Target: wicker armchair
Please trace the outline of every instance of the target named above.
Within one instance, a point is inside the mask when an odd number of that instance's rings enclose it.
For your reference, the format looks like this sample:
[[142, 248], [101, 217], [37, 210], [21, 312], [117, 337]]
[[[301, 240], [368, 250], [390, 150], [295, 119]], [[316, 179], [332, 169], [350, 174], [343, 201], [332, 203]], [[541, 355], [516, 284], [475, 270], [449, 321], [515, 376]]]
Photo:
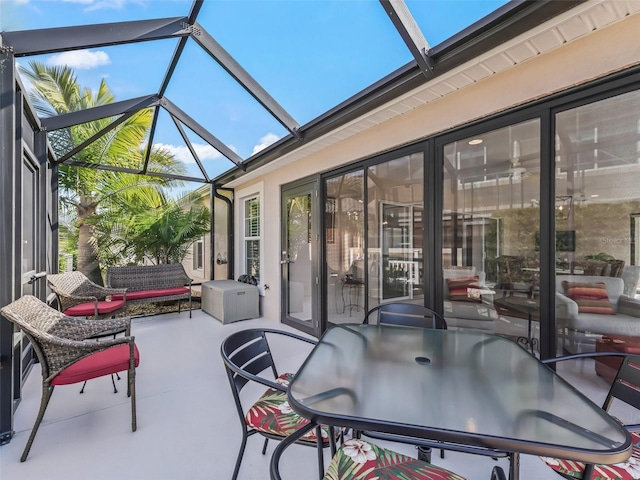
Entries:
[[[60, 310], [67, 315], [80, 317], [93, 316], [97, 318], [113, 315], [120, 310], [126, 310], [126, 288], [113, 288], [100, 286], [89, 280], [85, 275], [78, 271], [47, 275], [47, 284], [57, 296]], [[110, 295], [119, 295], [123, 298], [105, 300]]]
[[[42, 398], [37, 418], [21, 458], [22, 463], [26, 460], [52, 394], [55, 386], [73, 384], [123, 371], [128, 371], [128, 395], [131, 399], [132, 431], [136, 431], [135, 369], [139, 363], [139, 353], [134, 341], [134, 337], [130, 335], [130, 318], [126, 317], [114, 319], [87, 320], [67, 316], [50, 307], [35, 297], [27, 295], [0, 309], [0, 313], [20, 328], [30, 341], [40, 363], [42, 376]], [[96, 337], [124, 328], [126, 336], [96, 341]]]

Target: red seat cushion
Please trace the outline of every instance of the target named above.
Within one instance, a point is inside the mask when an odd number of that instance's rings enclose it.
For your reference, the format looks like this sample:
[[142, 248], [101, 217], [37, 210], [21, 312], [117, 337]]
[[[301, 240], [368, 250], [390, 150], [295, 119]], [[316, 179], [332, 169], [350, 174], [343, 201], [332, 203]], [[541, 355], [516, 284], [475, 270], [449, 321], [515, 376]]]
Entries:
[[[270, 387], [247, 412], [245, 416], [245, 422], [249, 427], [259, 431], [274, 435], [285, 437], [290, 435], [308, 424], [310, 421], [302, 417], [292, 410], [288, 403], [286, 394], [287, 393]], [[293, 374], [289, 373], [285, 373], [280, 375], [275, 382], [286, 387], [293, 378]], [[316, 430], [313, 429], [301, 438], [305, 441], [316, 442]], [[324, 443], [329, 443], [329, 432], [328, 427], [322, 425], [322, 439]]]
[[[190, 289], [186, 287], [173, 287], [175, 288], [156, 289], [146, 290], [131, 292], [127, 292], [126, 296], [127, 300], [134, 300], [167, 296], [184, 294], [189, 292]], [[121, 294], [116, 294], [112, 296], [112, 300], [121, 300], [124, 296]]]
[[[66, 310], [63, 313], [70, 316], [90, 316], [95, 314], [94, 303], [92, 302], [88, 302], [77, 305]], [[124, 301], [120, 299], [121, 300], [103, 301], [98, 301], [98, 313], [101, 314], [112, 313], [124, 307], [125, 305]]]
[[[52, 385], [64, 385], [76, 383], [119, 372], [128, 370], [130, 352], [129, 345], [118, 345], [96, 353], [82, 359], [61, 371], [51, 382]], [[134, 343], [134, 350], [135, 366], [139, 366], [139, 352], [137, 347]]]

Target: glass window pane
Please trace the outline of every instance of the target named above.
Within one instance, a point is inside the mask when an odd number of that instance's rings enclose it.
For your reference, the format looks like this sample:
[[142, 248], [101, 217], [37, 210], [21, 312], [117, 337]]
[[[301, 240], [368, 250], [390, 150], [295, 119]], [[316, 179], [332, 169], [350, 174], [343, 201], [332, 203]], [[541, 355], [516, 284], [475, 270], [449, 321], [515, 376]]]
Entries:
[[257, 280], [260, 276], [260, 240], [247, 240], [245, 246], [246, 244], [246, 270], [247, 274], [256, 277]]
[[259, 197], [255, 197], [244, 201], [244, 225], [246, 274], [259, 278], [260, 270], [260, 202]]
[[325, 223], [327, 276], [327, 319], [332, 323], [353, 322], [353, 314], [362, 316], [364, 305], [364, 172], [360, 170], [326, 180]]
[[444, 147], [443, 250], [443, 297], [445, 318], [451, 328], [483, 330], [529, 341], [529, 323], [534, 338], [538, 335], [537, 314], [539, 255], [540, 144], [540, 121], [535, 119], [453, 142]]
[[368, 252], [369, 264], [369, 309], [381, 303], [399, 301], [423, 304], [423, 262], [422, 247], [424, 232], [423, 211], [424, 183], [423, 153], [415, 153], [373, 166], [368, 171], [368, 196], [369, 248]]
[[[618, 294], [636, 297], [640, 270], [636, 248], [640, 205], [640, 119], [640, 92], [634, 91], [559, 113], [556, 117], [556, 196], [555, 201], [556, 249], [556, 291], [574, 298], [560, 297], [556, 302], [559, 346], [571, 352], [594, 350], [594, 343], [603, 334], [629, 334], [632, 330], [623, 327], [624, 322], [618, 309]], [[580, 299], [563, 281], [593, 284], [604, 283], [607, 297], [598, 302], [592, 298]], [[614, 311], [618, 312], [615, 322], [623, 322], [617, 329], [612, 326]]]

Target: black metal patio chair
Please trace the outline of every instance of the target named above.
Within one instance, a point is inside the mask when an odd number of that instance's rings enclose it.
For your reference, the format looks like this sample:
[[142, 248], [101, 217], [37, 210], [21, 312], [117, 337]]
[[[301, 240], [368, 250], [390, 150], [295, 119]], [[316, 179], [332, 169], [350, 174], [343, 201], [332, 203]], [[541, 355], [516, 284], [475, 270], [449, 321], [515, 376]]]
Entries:
[[[579, 479], [590, 480], [594, 479], [603, 480], [635, 479], [640, 478], [640, 425], [624, 425], [632, 436], [633, 446], [632, 455], [628, 461], [613, 465], [596, 465], [548, 457], [540, 457], [546, 464], [563, 477], [570, 479]], [[617, 373], [602, 406], [603, 410], [608, 411], [611, 406], [616, 399], [640, 410], [640, 356], [619, 352], [586, 352], [543, 360], [541, 362], [548, 365], [569, 360], [582, 359], [595, 359], [599, 357], [622, 357]]]
[[[289, 407], [286, 395], [287, 387], [294, 374], [281, 372], [277, 369], [268, 337], [274, 344], [277, 336], [282, 341], [299, 341], [314, 345], [317, 341], [292, 333], [273, 329], [255, 328], [236, 332], [228, 336], [222, 343], [221, 352], [238, 413], [242, 426], [242, 441], [231, 480], [237, 479], [248, 437], [258, 433], [265, 438], [262, 454], [265, 454], [269, 439], [280, 441], [308, 425], [309, 421], [298, 415]], [[299, 438], [299, 443], [318, 448], [318, 467], [321, 475], [324, 471], [323, 448], [330, 446], [333, 454], [336, 450], [335, 435], [330, 435], [328, 427], [319, 427]], [[246, 409], [241, 399], [241, 390], [252, 382], [257, 382], [268, 389]]]

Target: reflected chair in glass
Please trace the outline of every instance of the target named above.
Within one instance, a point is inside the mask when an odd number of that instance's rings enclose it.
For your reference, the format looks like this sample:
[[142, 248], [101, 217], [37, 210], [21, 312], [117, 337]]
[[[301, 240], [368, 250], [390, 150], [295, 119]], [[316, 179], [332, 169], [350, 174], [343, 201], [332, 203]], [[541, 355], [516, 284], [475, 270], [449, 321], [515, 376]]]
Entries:
[[[39, 361], [42, 375], [42, 399], [36, 420], [21, 458], [22, 463], [26, 460], [47, 407], [56, 386], [72, 384], [124, 371], [128, 371], [128, 394], [131, 403], [132, 431], [137, 430], [135, 386], [135, 370], [139, 363], [139, 353], [130, 329], [130, 318], [125, 317], [110, 319], [89, 320], [68, 316], [52, 308], [34, 296], [26, 295], [1, 309], [0, 314], [19, 327], [31, 343]], [[96, 340], [97, 336], [105, 335], [122, 329], [126, 332], [124, 337]]]
[[[121, 310], [126, 310], [126, 288], [117, 288], [103, 287], [92, 282], [82, 273], [77, 271], [47, 275], [47, 284], [56, 295], [60, 311], [69, 316], [82, 317], [93, 316], [97, 318], [112, 316]], [[106, 300], [110, 295], [122, 295], [123, 299], [113, 300]]]
[[[626, 425], [627, 430], [631, 433], [633, 444], [632, 454], [628, 461], [613, 465], [585, 465], [585, 463], [548, 457], [540, 457], [543, 461], [555, 471], [565, 478], [590, 480], [625, 479], [640, 478], [640, 425]], [[603, 404], [603, 410], [608, 411], [615, 399], [619, 400], [640, 411], [640, 356], [631, 355], [620, 352], [586, 352], [543, 360], [542, 362], [549, 365], [568, 360], [585, 359], [596, 359], [600, 357], [622, 357], [617, 373]]]
[[447, 324], [443, 317], [432, 309], [417, 304], [403, 303], [389, 303], [376, 306], [368, 311], [363, 323], [368, 325], [373, 317], [377, 317], [377, 324], [396, 325], [411, 327], [437, 329], [447, 329]]
[[[266, 439], [261, 453], [265, 454], [269, 439], [280, 441], [309, 424], [309, 421], [298, 415], [289, 407], [286, 395], [287, 387], [294, 373], [280, 373], [275, 363], [272, 349], [268, 337], [275, 344], [291, 346], [293, 341], [299, 341], [314, 345], [317, 341], [289, 332], [270, 329], [248, 329], [233, 333], [224, 340], [221, 347], [221, 353], [243, 430], [241, 444], [232, 479], [237, 479], [248, 437], [258, 433]], [[318, 466], [321, 476], [324, 471], [323, 448], [330, 446], [333, 454], [336, 448], [334, 435], [330, 437], [328, 427], [322, 427], [310, 432], [300, 439], [299, 443], [318, 448]], [[241, 392], [247, 385], [256, 383], [266, 386], [267, 390], [245, 410], [241, 398]]]
[[496, 286], [497, 289], [503, 290], [504, 295], [512, 296], [518, 294], [528, 296], [532, 296], [534, 291], [534, 280], [532, 272], [526, 269], [528, 265], [524, 256], [503, 255], [496, 258], [498, 270], [498, 283]]

